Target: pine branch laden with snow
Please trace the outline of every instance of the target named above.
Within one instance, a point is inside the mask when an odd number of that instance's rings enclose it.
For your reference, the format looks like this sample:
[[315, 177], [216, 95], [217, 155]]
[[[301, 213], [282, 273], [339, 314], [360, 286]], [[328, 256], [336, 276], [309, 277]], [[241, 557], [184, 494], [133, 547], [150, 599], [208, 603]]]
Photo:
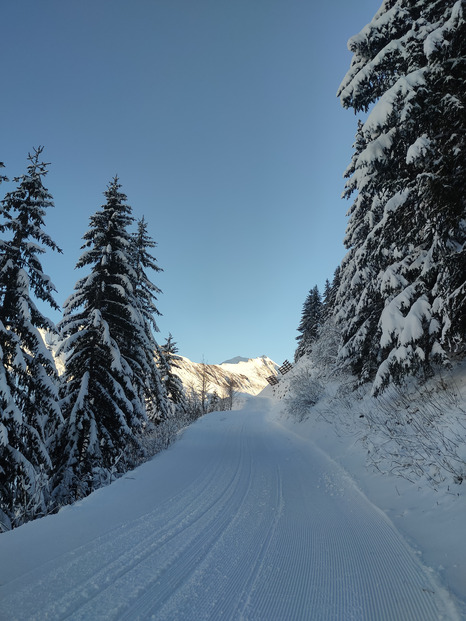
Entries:
[[6, 195], [2, 202], [0, 230], [7, 238], [1, 241], [0, 278], [0, 513], [8, 518], [9, 526], [15, 526], [45, 513], [49, 500], [48, 479], [53, 469], [51, 454], [53, 442], [62, 418], [58, 403], [58, 377], [54, 362], [40, 334], [40, 330], [55, 330], [53, 323], [39, 312], [32, 296], [46, 302], [54, 308], [59, 308], [53, 297], [54, 287], [49, 277], [45, 275], [38, 257], [48, 248], [60, 252], [57, 245], [43, 230], [46, 210], [53, 206], [52, 197], [43, 184], [43, 178], [47, 173], [47, 165], [39, 160], [43, 148], [38, 148], [29, 158], [27, 173], [16, 179], [17, 188]]
[[375, 392], [411, 373], [431, 374], [432, 368], [455, 355], [464, 355], [466, 324], [465, 280], [466, 268], [466, 208], [464, 184], [466, 165], [463, 155], [466, 147], [466, 106], [464, 85], [466, 77], [466, 30], [463, 0], [420, 1], [415, 4], [398, 0], [383, 5], [370, 24], [348, 42], [353, 55], [351, 66], [338, 91], [342, 104], [357, 111], [370, 111], [365, 121], [359, 123], [352, 161], [346, 173], [348, 179], [344, 196], [357, 195], [350, 209], [345, 244], [349, 250], [341, 265], [340, 284], [336, 297], [335, 315], [341, 327], [343, 342], [339, 357], [364, 381], [375, 379]]

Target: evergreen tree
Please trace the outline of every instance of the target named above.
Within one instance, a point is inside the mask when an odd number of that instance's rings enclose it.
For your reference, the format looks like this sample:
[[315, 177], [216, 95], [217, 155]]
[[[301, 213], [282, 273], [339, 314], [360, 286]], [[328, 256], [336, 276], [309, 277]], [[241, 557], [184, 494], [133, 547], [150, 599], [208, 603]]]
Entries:
[[325, 285], [323, 297], [322, 302], [322, 323], [331, 317], [334, 313], [336, 301], [337, 292], [340, 285], [340, 268], [339, 266], [335, 269], [332, 283], [327, 278]]
[[1, 205], [0, 231], [7, 237], [0, 241], [1, 252], [0, 257], [0, 521], [9, 526], [15, 526], [46, 512], [48, 502], [47, 481], [52, 469], [50, 446], [61, 418], [58, 402], [58, 379], [54, 362], [38, 330], [55, 330], [54, 324], [40, 312], [31, 296], [48, 303], [55, 309], [59, 308], [53, 297], [54, 287], [49, 277], [44, 274], [39, 257], [48, 248], [60, 252], [58, 247], [43, 229], [46, 210], [53, 205], [52, 197], [43, 184], [43, 178], [47, 173], [47, 164], [39, 161], [42, 150], [41, 146], [28, 156], [29, 162], [26, 174], [16, 179], [17, 188], [6, 195]]
[[157, 245], [149, 236], [147, 230], [147, 224], [143, 218], [138, 221], [137, 231], [132, 237], [132, 250], [133, 266], [136, 276], [134, 289], [135, 297], [135, 302], [140, 313], [142, 321], [130, 344], [131, 351], [127, 355], [134, 363], [135, 379], [138, 384], [138, 388], [141, 400], [145, 401], [150, 411], [150, 417], [160, 421], [168, 416], [168, 402], [166, 388], [162, 380], [156, 359], [160, 354], [160, 350], [153, 333], [158, 331], [155, 317], [160, 315], [155, 303], [157, 294], [162, 292], [148, 277], [147, 272], [148, 268], [157, 273], [163, 270], [157, 265], [156, 259], [150, 254], [150, 250]]
[[183, 413], [187, 411], [187, 402], [184, 388], [181, 379], [174, 373], [173, 368], [180, 368], [177, 363], [181, 358], [177, 355], [178, 349], [174, 340], [170, 333], [165, 343], [159, 349], [159, 367], [163, 382], [165, 386], [165, 391], [168, 399], [174, 405], [177, 412]]
[[301, 322], [298, 327], [299, 335], [296, 339], [299, 343], [295, 353], [295, 362], [301, 357], [310, 353], [313, 344], [317, 338], [322, 319], [322, 301], [317, 285], [309, 293], [303, 306]]
[[330, 313], [331, 315], [330, 309], [331, 287], [330, 280], [326, 279], [324, 287], [324, 291], [322, 297], [322, 313], [323, 321]]
[[463, 1], [447, 0], [409, 2], [405, 0], [386, 0], [369, 25], [348, 43], [354, 55], [351, 67], [339, 90], [343, 105], [359, 111], [371, 111], [364, 123], [359, 123], [354, 155], [347, 173], [346, 197], [358, 192], [349, 214], [350, 218], [345, 243], [349, 250], [341, 266], [341, 283], [337, 294], [336, 311], [343, 337], [340, 356], [363, 381], [375, 378], [374, 389], [376, 393], [393, 380], [398, 381], [407, 373], [431, 373], [433, 364], [444, 361], [447, 353], [464, 347], [465, 285], [465, 216], [464, 185], [459, 179], [464, 178], [465, 100], [464, 86], [466, 41]]
[[465, 356], [466, 350], [466, 196], [464, 184], [466, 173], [466, 63], [466, 33], [465, 0], [444, 7], [444, 12], [436, 27], [425, 40], [424, 48], [429, 64], [426, 76], [426, 104], [435, 114], [426, 114], [425, 131], [408, 152], [408, 160], [416, 177], [416, 188], [420, 203], [425, 207], [430, 225], [427, 230], [426, 242], [431, 246], [433, 257], [438, 260], [439, 268], [431, 274], [434, 299], [432, 305], [441, 322], [441, 343], [448, 353]]
[[210, 396], [208, 404], [208, 411], [210, 412], [223, 411], [222, 404], [222, 400], [219, 396], [216, 390], [214, 390], [214, 391]]
[[159, 332], [155, 317], [161, 315], [155, 304], [157, 300], [156, 295], [163, 293], [156, 285], [151, 282], [147, 275], [146, 270], [150, 269], [156, 273], [163, 271], [158, 265], [156, 259], [150, 253], [150, 249], [155, 248], [157, 244], [149, 235], [147, 230], [148, 226], [144, 217], [138, 221], [136, 233], [132, 236], [133, 256], [133, 260], [136, 277], [137, 296], [139, 301], [140, 308], [145, 320], [152, 328], [155, 332]]
[[84, 236], [83, 253], [77, 264], [78, 268], [91, 266], [90, 274], [77, 281], [74, 292], [65, 303], [64, 316], [59, 326], [63, 342], [61, 349], [66, 355], [66, 366], [61, 393], [65, 421], [58, 450], [63, 457], [56, 483], [56, 493], [58, 501], [69, 501], [87, 494], [109, 480], [112, 474], [125, 472], [142, 456], [138, 435], [146, 416], [135, 375], [144, 370], [132, 347], [133, 338], [139, 339], [144, 324], [135, 297], [134, 286], [136, 275], [133, 265], [133, 244], [128, 228], [133, 221], [126, 197], [120, 190], [120, 185], [116, 176], [105, 191], [106, 203], [90, 219], [90, 228]]

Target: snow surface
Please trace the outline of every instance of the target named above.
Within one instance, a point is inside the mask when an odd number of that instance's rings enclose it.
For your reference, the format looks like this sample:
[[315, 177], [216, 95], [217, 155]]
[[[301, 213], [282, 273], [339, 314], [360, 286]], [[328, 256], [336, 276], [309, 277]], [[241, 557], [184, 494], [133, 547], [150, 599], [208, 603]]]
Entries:
[[178, 442], [146, 464], [71, 507], [0, 536], [0, 620], [80, 619], [231, 620], [407, 620], [460, 619], [452, 599], [432, 571], [428, 570], [385, 513], [368, 500], [347, 472], [305, 436], [306, 425], [294, 425], [279, 417], [283, 405], [274, 400], [270, 389], [249, 400], [241, 411], [208, 414], [184, 431]]

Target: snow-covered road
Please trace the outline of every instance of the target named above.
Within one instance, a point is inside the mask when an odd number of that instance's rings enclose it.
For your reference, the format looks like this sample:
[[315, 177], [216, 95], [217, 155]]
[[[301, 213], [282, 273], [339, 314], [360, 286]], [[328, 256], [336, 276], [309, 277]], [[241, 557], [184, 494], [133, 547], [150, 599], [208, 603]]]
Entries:
[[430, 575], [384, 515], [361, 494], [339, 467], [315, 447], [268, 419], [269, 399], [259, 397], [250, 400], [242, 411], [210, 414], [188, 429], [174, 446], [127, 476], [72, 507], [0, 536], [0, 619], [5, 621], [43, 619], [123, 619], [127, 620], [146, 619], [186, 621], [232, 619], [273, 621], [312, 620], [411, 620], [455, 619], [455, 614]]

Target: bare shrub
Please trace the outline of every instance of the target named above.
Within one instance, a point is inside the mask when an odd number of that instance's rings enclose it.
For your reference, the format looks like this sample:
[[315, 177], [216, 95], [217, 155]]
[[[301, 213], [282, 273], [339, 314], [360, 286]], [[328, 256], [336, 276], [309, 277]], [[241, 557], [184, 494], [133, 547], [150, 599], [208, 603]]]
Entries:
[[391, 385], [381, 396], [371, 399], [371, 407], [365, 414], [366, 429], [362, 439], [368, 451], [368, 461], [380, 471], [394, 474], [413, 481], [423, 478], [435, 487], [450, 477], [457, 483], [461, 483], [466, 476], [466, 415], [453, 382], [438, 378], [422, 385], [413, 381], [402, 386]]
[[312, 369], [308, 366], [303, 366], [294, 372], [289, 381], [289, 396], [284, 398], [286, 411], [294, 418], [298, 421], [302, 421], [309, 416], [311, 410], [317, 403], [323, 392], [323, 387], [319, 380], [312, 374]]

